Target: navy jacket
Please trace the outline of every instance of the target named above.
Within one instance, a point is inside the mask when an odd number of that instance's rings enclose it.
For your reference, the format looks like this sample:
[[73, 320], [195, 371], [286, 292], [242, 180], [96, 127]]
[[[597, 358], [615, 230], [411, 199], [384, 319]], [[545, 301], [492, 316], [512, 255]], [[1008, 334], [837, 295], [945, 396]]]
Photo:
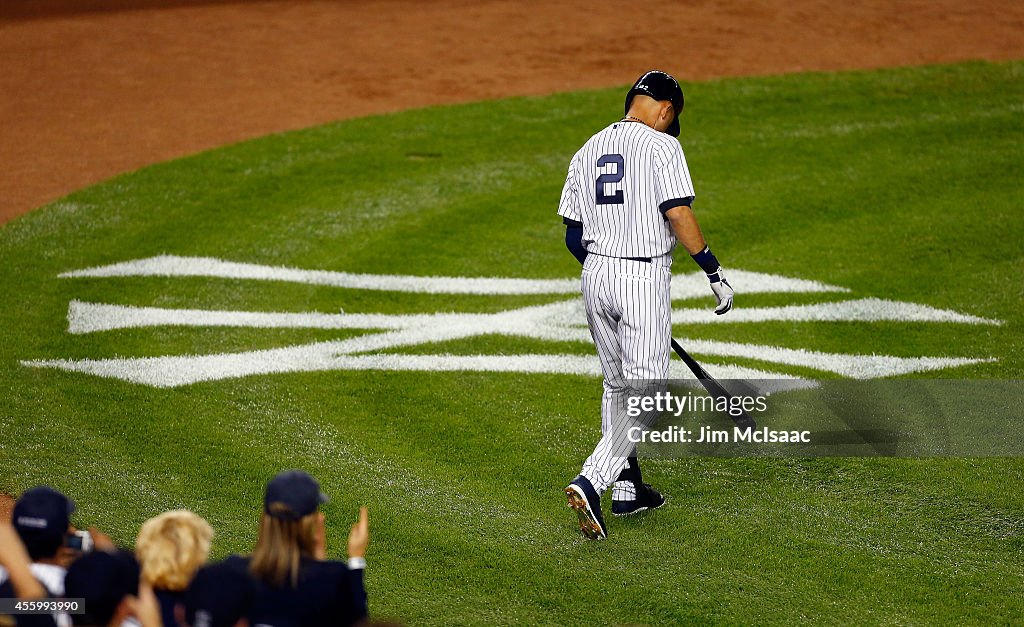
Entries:
[[[300, 567], [300, 574], [297, 589], [288, 585], [276, 587], [252, 578], [254, 585], [251, 605], [247, 614], [250, 624], [277, 627], [329, 626], [345, 626], [354, 624], [368, 616], [367, 597], [364, 586], [362, 569], [350, 570], [343, 561], [320, 561], [303, 558]], [[248, 571], [249, 557], [233, 556], [224, 561]]]

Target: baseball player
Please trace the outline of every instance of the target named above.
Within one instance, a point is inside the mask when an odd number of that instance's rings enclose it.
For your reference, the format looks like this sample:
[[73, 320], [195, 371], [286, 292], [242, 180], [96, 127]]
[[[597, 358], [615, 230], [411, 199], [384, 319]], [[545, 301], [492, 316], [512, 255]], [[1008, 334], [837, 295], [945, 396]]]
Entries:
[[624, 117], [594, 134], [571, 159], [558, 210], [566, 227], [566, 246], [583, 265], [581, 284], [589, 326], [603, 370], [602, 437], [577, 477], [564, 489], [570, 507], [577, 512], [581, 531], [589, 540], [608, 537], [599, 502], [604, 491], [613, 484], [612, 513], [623, 516], [661, 507], [666, 499], [642, 479], [633, 443], [626, 437], [629, 427], [638, 423], [624, 412], [627, 397], [667, 381], [671, 335], [671, 278], [672, 252], [678, 240], [707, 275], [717, 302], [715, 313], [721, 315], [732, 309], [733, 292], [717, 259], [708, 248], [692, 210], [694, 193], [684, 154], [678, 141], [679, 119], [685, 98], [676, 79], [661, 71], [649, 71], [639, 78], [626, 95]]

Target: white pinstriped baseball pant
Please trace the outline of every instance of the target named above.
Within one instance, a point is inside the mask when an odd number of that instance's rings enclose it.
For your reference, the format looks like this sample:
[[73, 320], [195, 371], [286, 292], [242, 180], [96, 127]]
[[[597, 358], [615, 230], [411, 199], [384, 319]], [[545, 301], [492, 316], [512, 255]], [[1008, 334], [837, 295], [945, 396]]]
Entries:
[[671, 334], [671, 253], [654, 258], [650, 262], [622, 259], [589, 254], [583, 267], [581, 284], [590, 330], [598, 352], [604, 377], [602, 403], [602, 437], [580, 473], [589, 480], [599, 494], [608, 488], [627, 464], [627, 457], [634, 454], [635, 445], [628, 441], [628, 428], [637, 425], [637, 419], [626, 416], [626, 401], [631, 394], [651, 393], [664, 387], [668, 375]]

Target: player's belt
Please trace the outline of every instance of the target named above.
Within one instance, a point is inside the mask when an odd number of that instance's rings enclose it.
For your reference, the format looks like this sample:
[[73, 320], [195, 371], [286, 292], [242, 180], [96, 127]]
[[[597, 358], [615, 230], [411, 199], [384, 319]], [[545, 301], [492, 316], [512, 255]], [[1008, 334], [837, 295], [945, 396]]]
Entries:
[[593, 254], [599, 256], [610, 258], [621, 259], [635, 261], [650, 263], [652, 262], [652, 257], [616, 257], [594, 253], [588, 251], [588, 254]]

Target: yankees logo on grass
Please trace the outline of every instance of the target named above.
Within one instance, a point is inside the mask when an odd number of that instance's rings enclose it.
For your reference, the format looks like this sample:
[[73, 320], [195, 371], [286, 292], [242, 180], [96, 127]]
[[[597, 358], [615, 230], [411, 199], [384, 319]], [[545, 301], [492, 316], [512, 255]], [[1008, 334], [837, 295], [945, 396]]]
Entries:
[[[23, 366], [84, 373], [158, 387], [172, 387], [260, 374], [336, 370], [477, 371], [601, 375], [597, 357], [587, 354], [458, 355], [441, 353], [412, 355], [389, 352], [397, 348], [495, 334], [561, 342], [593, 343], [585, 324], [577, 279], [530, 279], [370, 275], [231, 262], [212, 258], [161, 256], [63, 273], [61, 278], [194, 277], [264, 281], [271, 290], [275, 282], [432, 294], [545, 294], [567, 296], [552, 303], [489, 313], [438, 312], [413, 314], [238, 311], [127, 306], [71, 300], [68, 309], [68, 333], [83, 334], [156, 326], [199, 327], [357, 329], [368, 332], [346, 339], [232, 353], [146, 357], [100, 357], [89, 359], [25, 359]], [[683, 342], [690, 352], [715, 359], [704, 365], [721, 379], [787, 379], [786, 367], [807, 368], [854, 378], [874, 378], [995, 361], [986, 357], [916, 356], [830, 353], [805, 349], [714, 340], [688, 339]], [[724, 319], [702, 308], [673, 308], [672, 324], [709, 325], [770, 321], [813, 322], [851, 321], [983, 325], [1000, 325], [1000, 321], [922, 305], [883, 299], [854, 297], [844, 300], [813, 304], [743, 308]], [[730, 281], [743, 286], [743, 293], [810, 294], [849, 294], [845, 288], [808, 280], [730, 269]], [[699, 271], [674, 277], [671, 290], [674, 302], [706, 296], [706, 277]], [[776, 364], [782, 369], [763, 370], [729, 363], [730, 357]], [[689, 378], [689, 372], [681, 362], [672, 362], [671, 378]]]

